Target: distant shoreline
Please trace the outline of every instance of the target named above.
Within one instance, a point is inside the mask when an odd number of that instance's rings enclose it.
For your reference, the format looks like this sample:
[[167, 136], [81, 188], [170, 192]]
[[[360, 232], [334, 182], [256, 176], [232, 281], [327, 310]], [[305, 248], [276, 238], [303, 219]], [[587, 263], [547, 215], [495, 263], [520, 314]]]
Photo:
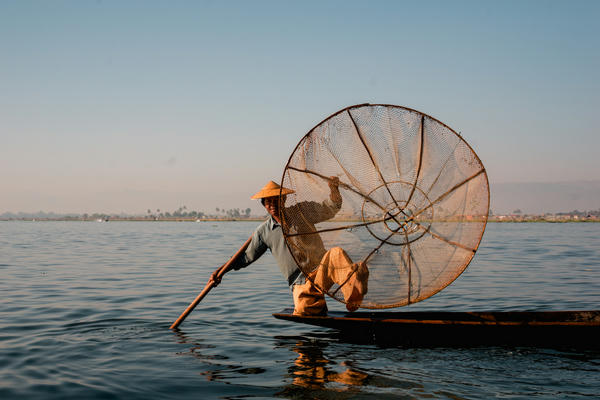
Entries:
[[42, 222], [242, 222], [246, 221], [253, 222], [261, 222], [265, 220], [266, 216], [263, 218], [205, 218], [201, 219], [193, 218], [161, 218], [153, 219], [141, 217], [118, 217], [100, 218], [96, 219], [92, 218], [71, 217], [49, 218], [16, 218], [0, 219], [0, 221], [19, 221]]
[[[265, 220], [266, 216], [262, 218], [255, 217], [247, 218], [206, 218], [202, 219], [190, 218], [164, 218], [154, 219], [139, 217], [112, 217], [104, 219], [86, 219], [79, 217], [45, 218], [18, 218], [0, 219], [0, 222], [16, 221], [33, 222], [194, 222], [198, 223], [209, 222], [261, 222]], [[577, 223], [600, 222], [600, 218], [596, 217], [555, 217], [549, 218], [537, 216], [493, 216], [488, 218], [488, 223]]]

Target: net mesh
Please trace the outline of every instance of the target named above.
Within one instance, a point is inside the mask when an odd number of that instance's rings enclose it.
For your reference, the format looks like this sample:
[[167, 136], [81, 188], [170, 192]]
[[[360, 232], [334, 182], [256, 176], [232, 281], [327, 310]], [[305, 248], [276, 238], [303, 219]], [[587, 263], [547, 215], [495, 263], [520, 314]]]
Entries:
[[[334, 114], [312, 129], [299, 143], [287, 163], [281, 185], [295, 192], [282, 198], [281, 216], [284, 235], [293, 256], [303, 273], [322, 291], [344, 303], [354, 302], [357, 307], [376, 309], [402, 306], [426, 299], [446, 287], [464, 271], [477, 250], [487, 222], [489, 206], [489, 188], [486, 172], [480, 160], [468, 144], [453, 130], [426, 114], [399, 106], [367, 104], [349, 107]], [[345, 264], [334, 257], [324, 257], [333, 248], [341, 248], [349, 263]], [[322, 274], [329, 275], [331, 279], [323, 279]]]

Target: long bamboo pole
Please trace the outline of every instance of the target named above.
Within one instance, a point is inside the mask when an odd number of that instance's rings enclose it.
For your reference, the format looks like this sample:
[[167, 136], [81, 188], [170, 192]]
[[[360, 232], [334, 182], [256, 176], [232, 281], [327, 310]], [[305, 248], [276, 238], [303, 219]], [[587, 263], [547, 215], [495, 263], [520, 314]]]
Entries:
[[215, 271], [217, 274], [217, 281], [212, 279], [212, 275], [204, 289], [201, 292], [179, 317], [170, 327], [170, 329], [176, 329], [185, 319], [188, 315], [199, 303], [208, 293], [212, 288], [218, 285], [218, 283], [222, 277], [228, 270], [229, 266], [243, 253], [251, 242], [252, 236], [248, 238], [248, 239], [236, 253], [231, 257], [229, 261]]

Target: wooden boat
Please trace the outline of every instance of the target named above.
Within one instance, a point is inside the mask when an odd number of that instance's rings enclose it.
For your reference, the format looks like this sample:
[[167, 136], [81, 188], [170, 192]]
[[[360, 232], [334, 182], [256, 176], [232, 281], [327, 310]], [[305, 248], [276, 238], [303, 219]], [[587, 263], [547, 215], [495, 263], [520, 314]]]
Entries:
[[293, 309], [286, 309], [279, 313], [272, 314], [275, 318], [335, 329], [348, 336], [373, 338], [378, 341], [412, 345], [417, 344], [437, 345], [456, 344], [472, 345], [493, 344], [556, 345], [600, 347], [600, 311], [550, 311], [544, 312], [532, 311], [496, 312], [447, 312], [443, 311], [423, 312], [330, 312], [325, 316], [303, 316], [293, 315]]

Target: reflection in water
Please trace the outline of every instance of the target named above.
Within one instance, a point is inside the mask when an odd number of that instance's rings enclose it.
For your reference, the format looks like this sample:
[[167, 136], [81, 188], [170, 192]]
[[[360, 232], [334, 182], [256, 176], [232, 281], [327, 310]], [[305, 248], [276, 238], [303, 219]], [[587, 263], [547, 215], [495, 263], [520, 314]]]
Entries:
[[325, 358], [321, 346], [312, 342], [300, 339], [292, 349], [299, 355], [295, 360], [293, 365], [289, 368], [289, 372], [293, 378], [293, 384], [299, 386], [309, 388], [320, 388], [331, 382], [354, 386], [361, 386], [369, 376], [361, 371], [352, 370], [351, 361], [343, 361], [340, 365], [346, 368], [343, 372], [338, 373], [330, 369], [329, 365], [334, 363]]
[[[207, 364], [212, 365], [215, 360], [225, 360], [229, 357], [205, 354], [205, 350], [214, 348], [216, 346], [201, 343], [197, 340], [192, 340], [184, 333], [177, 329], [174, 332], [177, 339], [177, 343], [191, 345], [188, 351], [175, 353], [178, 355], [189, 355]], [[221, 377], [218, 370], [206, 370], [199, 373], [204, 376], [207, 381], [212, 381], [219, 380]]]
[[[329, 360], [322, 354], [327, 342], [311, 339], [295, 337], [296, 343], [281, 343], [277, 346], [292, 350], [298, 355], [288, 369], [293, 385], [300, 387], [311, 389], [325, 388], [328, 383], [339, 384], [347, 386], [360, 386], [364, 384], [369, 375], [352, 368], [352, 361], [342, 361], [339, 365], [345, 368], [342, 372], [337, 372], [330, 367], [337, 363]], [[209, 354], [215, 351], [215, 345], [206, 344], [197, 339], [192, 339], [177, 329], [174, 333], [178, 343], [190, 345], [189, 350], [184, 352], [178, 352], [176, 355], [191, 356], [205, 364], [210, 365], [214, 368], [198, 372], [209, 381], [227, 380], [232, 378], [231, 374], [251, 375], [265, 373], [265, 368], [250, 368], [246, 366], [230, 364], [229, 357], [217, 354]], [[335, 390], [344, 391], [343, 387], [335, 385]]]
[[[175, 353], [178, 355], [185, 356], [191, 356], [202, 362], [203, 365], [208, 365], [214, 368], [199, 371], [198, 373], [208, 381], [220, 381], [227, 382], [233, 378], [242, 375], [252, 375], [261, 374], [267, 371], [263, 368], [257, 367], [249, 367], [230, 363], [230, 356], [221, 355], [217, 346], [203, 343], [198, 339], [192, 339], [187, 335], [178, 329], [173, 331], [177, 339], [177, 343], [182, 344], [191, 345], [188, 351]], [[216, 352], [218, 354], [210, 354]]]
[[346, 392], [355, 394], [361, 391], [358, 387], [365, 385], [370, 375], [353, 367], [353, 361], [346, 359], [340, 362], [333, 361], [325, 356], [324, 351], [330, 343], [326, 340], [321, 340], [313, 337], [295, 336], [288, 337], [284, 336], [277, 336], [275, 348], [288, 350], [298, 355], [289, 361], [288, 374], [284, 377], [284, 381], [291, 382], [284, 389], [276, 394], [284, 397], [291, 396], [319, 395], [319, 398], [329, 390], [339, 394]]
[[[289, 361], [288, 372], [281, 381], [289, 383], [275, 395], [288, 398], [351, 399], [357, 398], [370, 399], [394, 399], [399, 397], [427, 397], [425, 388], [411, 371], [400, 373], [403, 379], [398, 379], [389, 375], [389, 371], [373, 367], [373, 363], [377, 364], [377, 359], [388, 359], [383, 354], [389, 355], [388, 349], [347, 342], [339, 335], [330, 333], [319, 334], [313, 333], [301, 336], [276, 336], [275, 350], [285, 349], [296, 356]], [[401, 359], [405, 351], [392, 352]], [[356, 366], [357, 360], [363, 364], [360, 368]]]

